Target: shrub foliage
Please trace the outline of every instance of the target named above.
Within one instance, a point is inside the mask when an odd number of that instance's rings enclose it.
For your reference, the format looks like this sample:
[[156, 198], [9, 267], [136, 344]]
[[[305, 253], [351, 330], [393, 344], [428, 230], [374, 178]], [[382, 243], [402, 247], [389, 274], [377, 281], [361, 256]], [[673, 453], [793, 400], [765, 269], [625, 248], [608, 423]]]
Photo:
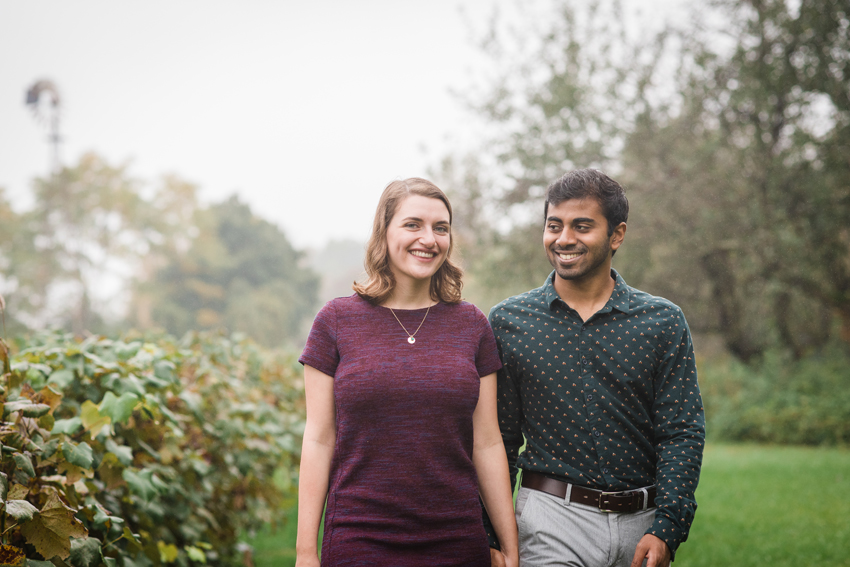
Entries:
[[757, 364], [746, 365], [734, 359], [709, 361], [700, 364], [700, 383], [706, 409], [707, 431], [710, 439], [717, 440], [783, 444], [845, 446], [850, 444], [850, 355], [842, 344], [799, 360], [793, 360], [787, 355], [771, 352]]
[[2, 502], [0, 565], [99, 567], [141, 567], [167, 565], [231, 565], [239, 563], [238, 537], [271, 522], [277, 522], [293, 503], [295, 489], [293, 481], [303, 425], [302, 382], [293, 357], [263, 353], [250, 341], [207, 334], [189, 334], [179, 343], [170, 337], [109, 339], [95, 336], [79, 342], [67, 334], [51, 333], [37, 336], [11, 357], [6, 344], [1, 341], [3, 414], [0, 429], [0, 498]]

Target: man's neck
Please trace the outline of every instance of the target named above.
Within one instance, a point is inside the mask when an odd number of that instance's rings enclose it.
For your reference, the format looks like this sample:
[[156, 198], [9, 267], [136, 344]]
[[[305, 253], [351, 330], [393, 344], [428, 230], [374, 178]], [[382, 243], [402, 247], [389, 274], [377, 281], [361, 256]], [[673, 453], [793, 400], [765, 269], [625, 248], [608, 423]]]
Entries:
[[611, 276], [610, 263], [606, 270], [580, 279], [568, 280], [562, 279], [556, 274], [553, 282], [556, 291], [563, 301], [572, 308], [577, 311], [582, 320], [586, 321], [604, 306], [612, 295], [615, 285], [615, 279]]

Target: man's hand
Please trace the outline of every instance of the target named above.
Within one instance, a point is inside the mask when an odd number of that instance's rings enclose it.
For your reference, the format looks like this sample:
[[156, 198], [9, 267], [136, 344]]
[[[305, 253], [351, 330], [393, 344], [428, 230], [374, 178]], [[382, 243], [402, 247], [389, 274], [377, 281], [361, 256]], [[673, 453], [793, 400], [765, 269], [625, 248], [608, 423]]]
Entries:
[[669, 548], [665, 542], [659, 538], [651, 534], [647, 534], [642, 537], [637, 546], [633, 560], [630, 567], [641, 567], [645, 558], [646, 560], [646, 567], [669, 567], [671, 562], [671, 553]]

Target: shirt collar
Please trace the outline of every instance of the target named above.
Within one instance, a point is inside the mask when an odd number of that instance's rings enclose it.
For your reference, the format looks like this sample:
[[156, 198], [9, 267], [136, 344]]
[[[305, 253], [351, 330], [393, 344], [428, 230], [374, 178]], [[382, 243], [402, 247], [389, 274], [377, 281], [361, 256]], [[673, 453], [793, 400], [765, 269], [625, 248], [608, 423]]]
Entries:
[[[607, 312], [612, 310], [616, 310], [625, 313], [630, 313], [630, 288], [616, 270], [611, 269], [611, 274], [615, 281], [615, 286], [610, 298], [599, 312]], [[554, 279], [557, 273], [553, 270], [548, 277], [542, 289], [546, 303], [552, 310], [555, 301], [561, 299], [554, 286]]]

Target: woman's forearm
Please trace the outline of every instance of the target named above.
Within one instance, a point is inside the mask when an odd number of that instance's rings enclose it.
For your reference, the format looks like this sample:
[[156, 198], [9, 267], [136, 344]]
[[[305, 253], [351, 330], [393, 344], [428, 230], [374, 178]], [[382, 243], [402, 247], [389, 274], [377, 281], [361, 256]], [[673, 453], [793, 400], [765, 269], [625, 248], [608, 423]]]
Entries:
[[503, 553], [507, 556], [516, 555], [518, 548], [518, 541], [517, 530], [513, 507], [512, 492], [510, 485], [506, 455], [500, 439], [499, 442], [484, 448], [476, 448], [473, 454], [473, 461], [479, 481], [479, 490], [485, 507], [499, 541]]
[[328, 490], [328, 483], [333, 447], [306, 438], [303, 444], [299, 477], [298, 510], [296, 549], [298, 556], [318, 556], [318, 534]]

